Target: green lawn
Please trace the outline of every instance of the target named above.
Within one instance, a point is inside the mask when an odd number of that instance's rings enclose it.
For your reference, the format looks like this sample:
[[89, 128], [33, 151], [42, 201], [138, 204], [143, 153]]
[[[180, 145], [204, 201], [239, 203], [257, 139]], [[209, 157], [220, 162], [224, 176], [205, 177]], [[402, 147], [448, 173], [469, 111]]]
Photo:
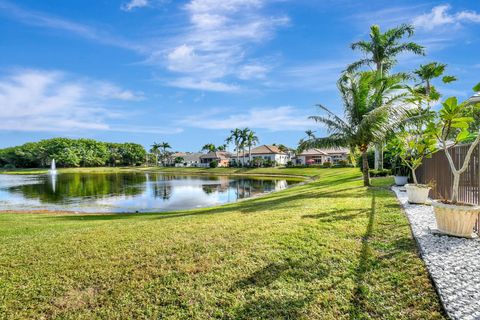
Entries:
[[[153, 318], [182, 319], [370, 319], [439, 319], [444, 318], [437, 297], [422, 262], [418, 257], [408, 224], [392, 193], [382, 186], [391, 183], [389, 179], [375, 180], [376, 187], [369, 189], [362, 187], [358, 169], [274, 169], [279, 172], [298, 175], [320, 176], [319, 180], [260, 198], [209, 209], [161, 214], [129, 215], [47, 215], [3, 214], [0, 218], [0, 318], [125, 319]], [[273, 173], [265, 169], [257, 169], [259, 174]]]

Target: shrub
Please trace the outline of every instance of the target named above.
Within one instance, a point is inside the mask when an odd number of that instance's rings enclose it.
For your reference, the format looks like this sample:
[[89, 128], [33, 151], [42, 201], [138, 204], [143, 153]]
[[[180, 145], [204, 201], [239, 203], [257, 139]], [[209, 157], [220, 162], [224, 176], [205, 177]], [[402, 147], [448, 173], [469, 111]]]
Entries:
[[332, 167], [332, 163], [328, 161], [324, 162], [323, 162], [322, 166], [325, 168], [329, 168]]
[[294, 167], [294, 165], [292, 161], [289, 161], [286, 163], [286, 167], [290, 167], [288, 168]]
[[211, 167], [209, 168], [214, 168], [218, 167], [218, 161], [214, 160], [212, 161], [211, 161], [209, 165]]
[[16, 168], [15, 165], [11, 164], [7, 164], [3, 166], [3, 169], [10, 170], [10, 169], [14, 169]]
[[378, 170], [373, 169], [368, 172], [370, 172], [370, 176], [375, 177], [385, 177], [391, 174], [391, 170], [390, 169], [386, 169]]

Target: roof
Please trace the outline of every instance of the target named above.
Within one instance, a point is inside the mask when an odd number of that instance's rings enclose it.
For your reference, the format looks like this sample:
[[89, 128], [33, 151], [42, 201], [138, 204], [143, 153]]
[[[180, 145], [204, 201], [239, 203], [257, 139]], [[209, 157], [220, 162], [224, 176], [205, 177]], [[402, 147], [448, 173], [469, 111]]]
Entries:
[[306, 150], [299, 154], [300, 156], [313, 155], [328, 155], [328, 154], [320, 149], [314, 148]]
[[230, 158], [230, 156], [228, 152], [222, 151], [218, 151], [214, 152], [209, 152], [206, 154], [201, 155], [200, 158], [205, 159], [211, 159], [209, 158], [216, 159], [226, 159]]
[[299, 154], [300, 156], [313, 155], [322, 155], [341, 154], [347, 154], [349, 153], [349, 149], [345, 148], [324, 148], [322, 149], [318, 148], [314, 148], [306, 150]]
[[287, 154], [284, 152], [280, 151], [280, 150], [277, 146], [271, 145], [263, 145], [256, 147], [251, 150], [251, 154]]
[[177, 157], [179, 157], [183, 158], [185, 162], [199, 161], [201, 156], [204, 155], [201, 153], [182, 153], [182, 155], [178, 155]]
[[470, 98], [468, 100], [469, 103], [479, 103], [480, 101], [480, 92], [478, 92], [475, 94]]

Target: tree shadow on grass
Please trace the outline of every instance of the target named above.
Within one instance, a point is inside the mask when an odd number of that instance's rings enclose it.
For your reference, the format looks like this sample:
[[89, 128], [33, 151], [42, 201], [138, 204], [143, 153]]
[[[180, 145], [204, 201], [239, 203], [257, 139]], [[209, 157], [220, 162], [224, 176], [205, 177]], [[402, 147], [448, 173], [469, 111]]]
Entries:
[[230, 292], [242, 291], [242, 296], [249, 294], [252, 298], [236, 310], [234, 319], [296, 319], [301, 316], [305, 309], [315, 298], [315, 294], [307, 290], [303, 292], [296, 291], [292, 292], [278, 288], [277, 281], [289, 283], [296, 282], [310, 282], [328, 277], [331, 270], [316, 263], [308, 262], [301, 260], [286, 259], [280, 262], [270, 263], [252, 273], [247, 277], [238, 281], [230, 288]]
[[352, 298], [350, 302], [351, 307], [350, 310], [350, 319], [356, 319], [363, 318], [363, 313], [365, 310], [365, 302], [367, 299], [367, 295], [368, 289], [366, 285], [366, 275], [370, 270], [372, 268], [371, 249], [369, 241], [373, 233], [373, 229], [375, 221], [376, 209], [376, 193], [374, 190], [372, 193], [371, 207], [368, 214], [368, 222], [365, 233], [362, 238], [362, 243], [359, 262], [355, 272], [355, 280], [356, 286], [354, 290]]
[[[325, 212], [321, 212], [316, 214], [310, 214], [301, 216], [304, 219], [317, 219], [322, 222], [348, 221], [354, 219], [363, 214], [368, 213], [369, 209], [357, 208], [351, 209], [333, 209]], [[348, 212], [352, 212], [349, 215]]]

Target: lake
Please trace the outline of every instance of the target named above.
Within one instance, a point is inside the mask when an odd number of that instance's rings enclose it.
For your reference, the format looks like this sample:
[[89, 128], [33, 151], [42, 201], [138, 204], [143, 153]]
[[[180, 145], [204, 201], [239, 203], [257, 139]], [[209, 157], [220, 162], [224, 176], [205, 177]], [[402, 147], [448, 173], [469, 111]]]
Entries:
[[0, 210], [48, 210], [90, 212], [110, 212], [114, 213], [129, 212], [152, 212], [190, 209], [213, 206], [236, 201], [269, 192], [282, 190], [293, 184], [298, 183], [298, 180], [281, 178], [243, 176], [205, 175], [181, 175], [158, 173], [124, 172], [120, 173], [63, 173], [55, 175], [0, 175]]

